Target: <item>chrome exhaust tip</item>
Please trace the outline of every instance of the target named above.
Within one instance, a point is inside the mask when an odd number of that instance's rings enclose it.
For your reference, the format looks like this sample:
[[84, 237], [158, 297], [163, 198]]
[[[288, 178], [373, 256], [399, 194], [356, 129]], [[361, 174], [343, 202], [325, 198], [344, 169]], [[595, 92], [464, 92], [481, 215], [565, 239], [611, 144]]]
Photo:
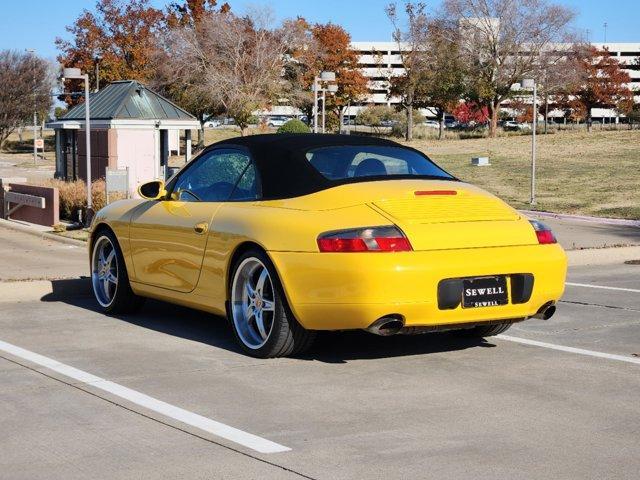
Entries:
[[556, 312], [556, 307], [553, 302], [548, 302], [541, 307], [536, 314], [531, 317], [536, 319], [547, 320], [551, 318]]
[[399, 316], [393, 316], [389, 316], [381, 317], [370, 325], [366, 330], [371, 333], [381, 336], [391, 336], [397, 334], [401, 331], [404, 326], [404, 320]]

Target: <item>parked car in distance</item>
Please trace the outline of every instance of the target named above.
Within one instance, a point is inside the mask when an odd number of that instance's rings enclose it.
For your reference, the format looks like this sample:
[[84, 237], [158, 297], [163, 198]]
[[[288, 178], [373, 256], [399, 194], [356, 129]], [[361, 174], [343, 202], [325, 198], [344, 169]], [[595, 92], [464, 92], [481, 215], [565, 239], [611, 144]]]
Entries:
[[434, 120], [427, 120], [423, 122], [419, 125], [429, 128], [438, 129], [440, 128], [440, 124], [438, 121]]
[[396, 120], [390, 120], [386, 119], [380, 121], [380, 126], [385, 127], [392, 127], [398, 123]]
[[509, 120], [504, 122], [502, 126], [505, 131], [520, 131], [531, 130], [531, 126], [527, 123], [522, 123], [515, 121], [514, 121]]
[[221, 121], [216, 119], [211, 119], [213, 120], [209, 120], [204, 124], [205, 128], [216, 128], [222, 125], [222, 123]]
[[283, 125], [288, 121], [288, 117], [275, 116], [271, 116], [267, 121], [267, 125], [270, 127], [277, 128]]
[[209, 146], [166, 183], [154, 180], [139, 186], [140, 198], [112, 202], [95, 215], [89, 238], [91, 281], [97, 303], [105, 313], [120, 314], [137, 310], [146, 296], [227, 317], [240, 347], [250, 355], [263, 358], [298, 354], [310, 346], [317, 331], [363, 329], [381, 336], [451, 330], [463, 335], [481, 337], [501, 334], [514, 323], [532, 318], [549, 319], [564, 290], [567, 261], [564, 251], [546, 225], [529, 219], [490, 193], [452, 176], [419, 151], [385, 139], [352, 135], [270, 134], [228, 139]]

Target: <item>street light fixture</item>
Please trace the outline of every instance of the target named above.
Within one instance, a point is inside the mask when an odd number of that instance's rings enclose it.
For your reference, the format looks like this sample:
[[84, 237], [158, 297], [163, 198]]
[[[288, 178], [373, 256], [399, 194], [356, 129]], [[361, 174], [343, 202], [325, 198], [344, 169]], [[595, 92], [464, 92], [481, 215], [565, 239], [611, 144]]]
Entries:
[[84, 81], [85, 93], [85, 110], [86, 160], [86, 172], [87, 194], [87, 211], [85, 220], [85, 224], [88, 226], [92, 219], [93, 214], [92, 207], [91, 176], [91, 156], [90, 133], [90, 110], [89, 87], [89, 79], [88, 74], [83, 74], [79, 68], [64, 68], [62, 80], [69, 79], [79, 79]]
[[531, 162], [531, 178], [530, 205], [537, 205], [535, 192], [536, 184], [536, 145], [537, 123], [538, 110], [537, 105], [537, 85], [535, 79], [528, 78], [522, 80], [522, 83], [517, 83], [512, 86], [512, 90], [528, 90], [532, 91], [533, 98], [532, 111], [533, 109], [532, 128], [532, 139]]
[[[328, 84], [330, 82], [334, 82], [336, 78], [335, 72], [327, 71], [322, 71], [319, 76], [315, 77], [312, 87], [314, 94], [313, 123], [313, 132], [318, 134], [318, 93], [322, 92], [323, 114], [323, 120], [322, 133], [325, 133], [325, 101], [326, 97], [325, 94], [328, 90], [331, 93], [336, 93], [338, 85]], [[328, 83], [327, 87], [323, 88], [322, 83]]]

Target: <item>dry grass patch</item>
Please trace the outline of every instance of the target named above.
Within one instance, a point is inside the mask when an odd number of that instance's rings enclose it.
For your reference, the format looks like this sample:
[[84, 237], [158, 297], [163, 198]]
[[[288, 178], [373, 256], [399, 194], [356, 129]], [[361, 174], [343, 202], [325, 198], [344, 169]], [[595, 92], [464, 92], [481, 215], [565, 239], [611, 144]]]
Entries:
[[[537, 209], [556, 212], [627, 218], [640, 218], [640, 131], [600, 131], [589, 134], [585, 132], [564, 132], [538, 137], [537, 171]], [[490, 139], [445, 140], [416, 140], [410, 145], [423, 151], [451, 173], [462, 179], [481, 186], [519, 208], [529, 207], [531, 136], [514, 136]], [[492, 165], [488, 167], [472, 167], [469, 160], [476, 156], [489, 156]]]

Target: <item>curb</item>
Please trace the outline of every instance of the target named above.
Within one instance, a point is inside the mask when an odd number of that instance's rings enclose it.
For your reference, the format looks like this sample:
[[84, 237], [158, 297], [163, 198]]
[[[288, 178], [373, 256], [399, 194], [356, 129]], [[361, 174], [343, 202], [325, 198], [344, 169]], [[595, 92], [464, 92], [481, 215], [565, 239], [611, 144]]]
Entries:
[[568, 220], [589, 223], [596, 223], [608, 225], [627, 226], [640, 228], [640, 220], [619, 219], [611, 218], [564, 214], [540, 211], [524, 210], [520, 210], [518, 211], [528, 216], [537, 216], [562, 220]]
[[67, 298], [88, 298], [92, 296], [92, 289], [90, 277], [81, 277], [79, 278], [66, 278], [49, 280], [21, 281], [9, 281], [0, 283], [2, 290], [2, 295], [0, 298], [0, 303], [39, 301], [48, 302], [61, 301]]
[[640, 246], [630, 246], [626, 247], [614, 247], [590, 249], [572, 250], [566, 251], [569, 266], [602, 265], [621, 264], [628, 260], [635, 260], [640, 259]]
[[4, 219], [0, 219], [0, 226], [8, 229], [25, 233], [38, 237], [42, 239], [50, 240], [75, 246], [86, 248], [87, 246], [87, 242], [70, 238], [63, 237], [49, 232], [44, 232], [30, 226], [17, 223]]

